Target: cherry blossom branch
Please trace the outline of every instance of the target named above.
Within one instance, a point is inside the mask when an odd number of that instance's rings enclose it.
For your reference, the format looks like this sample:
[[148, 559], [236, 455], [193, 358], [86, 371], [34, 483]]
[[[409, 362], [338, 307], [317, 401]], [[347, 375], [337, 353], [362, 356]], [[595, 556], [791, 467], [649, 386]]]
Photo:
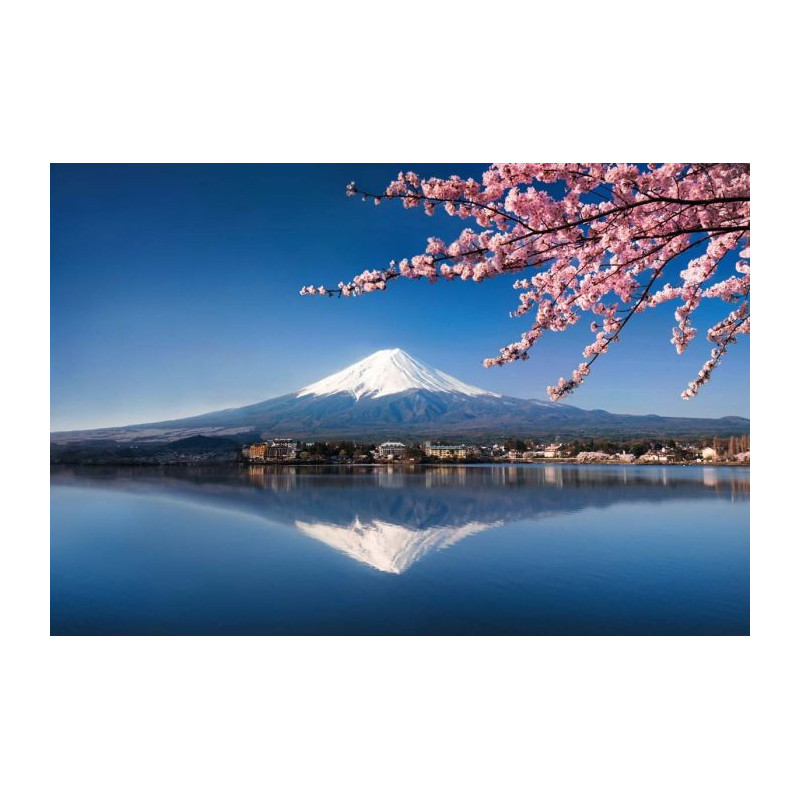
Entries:
[[[633, 307], [627, 310], [624, 318], [617, 317], [618, 307], [614, 305], [608, 308], [596, 308], [604, 317], [603, 331], [597, 334], [595, 343], [586, 347], [583, 355], [590, 360], [579, 365], [573, 373], [571, 379], [561, 378], [556, 386], [548, 386], [547, 391], [552, 400], [557, 400], [575, 390], [590, 372], [590, 367], [599, 356], [607, 352], [609, 345], [618, 340], [621, 331], [646, 300], [650, 298], [650, 290], [657, 279], [674, 259], [711, 238], [706, 236], [706, 240], [700, 240], [689, 244], [662, 263], [655, 272]], [[510, 360], [526, 360], [531, 346], [549, 328], [538, 315], [536, 323], [531, 330], [525, 334], [520, 342], [507, 346], [496, 359], [486, 359], [483, 363], [487, 366], [499, 365]], [[616, 268], [614, 273], [607, 275], [595, 283], [595, 287], [616, 275]], [[570, 285], [565, 285], [559, 295], [552, 301], [557, 304]], [[593, 330], [597, 331], [599, 326], [593, 323]], [[663, 251], [666, 243], [657, 249]], [[512, 350], [510, 354], [504, 353], [508, 350]], [[619, 268], [628, 265], [623, 263]]]
[[718, 345], [711, 352], [711, 358], [706, 362], [698, 373], [698, 377], [689, 383], [688, 388], [680, 395], [684, 399], [690, 399], [696, 395], [700, 387], [709, 381], [711, 374], [727, 351], [729, 345], [737, 342], [737, 333], [749, 333], [750, 316], [749, 311], [749, 305], [746, 300], [738, 309], [734, 311], [723, 321], [709, 330], [708, 339]]
[[[545, 330], [562, 331], [575, 324], [583, 312], [590, 311], [602, 320], [602, 331], [583, 354], [588, 360], [549, 393], [555, 400], [581, 383], [593, 361], [615, 341], [633, 314], [667, 301], [680, 300], [672, 342], [681, 354], [694, 334], [689, 316], [706, 297], [737, 303], [749, 294], [749, 164], [647, 164], [494, 164], [484, 173], [481, 181], [457, 178], [422, 180], [413, 172], [402, 173], [381, 193], [366, 192], [349, 183], [346, 193], [379, 202], [398, 199], [407, 209], [422, 205], [428, 215], [441, 205], [449, 215], [474, 219], [481, 231], [465, 228], [451, 244], [430, 237], [426, 251], [381, 270], [367, 270], [335, 288], [307, 286], [300, 293], [351, 296], [382, 290], [397, 277], [479, 281], [505, 274], [534, 270], [534, 276], [514, 283], [514, 288], [525, 289], [514, 317], [537, 308], [535, 324], [519, 341], [503, 348], [497, 358], [483, 360], [486, 367], [528, 358], [528, 351]], [[667, 266], [686, 251], [706, 244], [706, 253], [693, 259], [681, 273], [682, 285], [655, 287]], [[709, 285], [724, 257], [745, 240], [736, 269], [738, 274]], [[730, 342], [723, 335], [733, 323], [724, 320], [709, 330], [724, 352]], [[749, 322], [737, 324], [734, 333], [749, 332]], [[559, 197], [541, 187], [557, 183]], [[649, 271], [649, 281], [640, 277]]]

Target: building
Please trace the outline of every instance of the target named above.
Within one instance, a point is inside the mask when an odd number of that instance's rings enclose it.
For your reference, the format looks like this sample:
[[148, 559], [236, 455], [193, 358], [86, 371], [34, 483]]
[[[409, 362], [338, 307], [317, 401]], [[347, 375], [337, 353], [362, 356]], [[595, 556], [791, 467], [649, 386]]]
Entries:
[[271, 461], [290, 460], [296, 458], [297, 450], [295, 443], [290, 439], [277, 438], [268, 442], [263, 441], [244, 446], [242, 449], [242, 454], [244, 458], [250, 461]]
[[249, 460], [258, 460], [262, 461], [265, 460], [267, 452], [267, 442], [259, 442], [248, 445], [248, 454], [247, 456]]
[[543, 456], [543, 451], [531, 450], [520, 451], [511, 449], [506, 452], [505, 457], [510, 461], [523, 461], [528, 462]]
[[391, 458], [393, 459], [402, 458], [405, 452], [405, 444], [398, 442], [384, 442], [378, 446], [377, 451], [378, 457], [383, 458]]
[[706, 447], [701, 450], [701, 456], [704, 461], [712, 461], [717, 460], [717, 453], [715, 449], [711, 447]]
[[532, 461], [544, 457], [544, 449], [531, 449], [533, 450], [528, 450], [523, 453], [523, 459], [527, 461]]
[[282, 460], [295, 459], [297, 452], [297, 448], [292, 439], [284, 438], [275, 438], [268, 444], [267, 451], [267, 457], [271, 460]]
[[561, 445], [557, 443], [552, 444], [544, 448], [544, 452], [543, 454], [545, 458], [555, 458], [558, 456]]
[[663, 452], [649, 451], [639, 457], [639, 461], [650, 463], [668, 463], [670, 460], [670, 456]]
[[424, 443], [424, 451], [426, 456], [441, 459], [462, 459], [466, 458], [469, 449], [467, 445], [463, 444], [455, 445], [435, 445], [428, 441]]

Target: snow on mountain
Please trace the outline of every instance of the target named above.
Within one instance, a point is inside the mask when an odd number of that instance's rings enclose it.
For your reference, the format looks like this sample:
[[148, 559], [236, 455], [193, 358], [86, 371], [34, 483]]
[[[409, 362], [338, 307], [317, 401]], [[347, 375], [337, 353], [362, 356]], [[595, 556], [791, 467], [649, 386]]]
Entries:
[[412, 390], [454, 393], [475, 397], [479, 396], [500, 397], [498, 394], [469, 385], [412, 357], [400, 348], [379, 351], [341, 371], [301, 389], [296, 396], [323, 396], [341, 393], [351, 394], [357, 401], [363, 397], [377, 398]]

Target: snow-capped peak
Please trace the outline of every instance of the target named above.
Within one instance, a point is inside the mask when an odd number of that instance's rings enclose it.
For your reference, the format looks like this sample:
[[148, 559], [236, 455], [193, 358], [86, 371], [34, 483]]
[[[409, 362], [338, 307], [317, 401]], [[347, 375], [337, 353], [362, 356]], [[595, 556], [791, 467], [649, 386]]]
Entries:
[[309, 395], [315, 396], [348, 393], [358, 400], [362, 397], [379, 397], [416, 389], [438, 392], [457, 393], [472, 396], [489, 396], [498, 397], [499, 395], [464, 383], [415, 359], [401, 349], [388, 349], [379, 351], [347, 368], [302, 389], [297, 393], [298, 397]]

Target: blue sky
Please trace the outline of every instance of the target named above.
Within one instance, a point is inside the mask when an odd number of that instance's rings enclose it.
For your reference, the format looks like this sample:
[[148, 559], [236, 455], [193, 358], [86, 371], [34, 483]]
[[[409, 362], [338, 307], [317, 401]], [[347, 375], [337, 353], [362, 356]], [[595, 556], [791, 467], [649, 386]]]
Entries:
[[[505, 394], [546, 399], [545, 387], [571, 372], [591, 338], [588, 318], [566, 334], [547, 334], [531, 352], [531, 360], [486, 370], [480, 362], [524, 331], [528, 318], [510, 319], [507, 313], [517, 304], [511, 276], [482, 283], [397, 281], [385, 292], [348, 300], [299, 296], [299, 287], [308, 283], [332, 285], [357, 273], [421, 251], [429, 235], [455, 236], [464, 224], [437, 212], [433, 218], [390, 202], [378, 207], [344, 195], [348, 180], [373, 190], [383, 189], [400, 169], [414, 169], [425, 176], [472, 175], [479, 177], [487, 165], [402, 165], [54, 165], [51, 169], [51, 430], [61, 430], [153, 421], [250, 403], [293, 391], [380, 349], [395, 346], [463, 380]], [[693, 401], [681, 401], [680, 393], [708, 356], [704, 330], [728, 311], [717, 302], [694, 316], [700, 332], [684, 356], [678, 356], [670, 342], [674, 305], [639, 315], [627, 326], [622, 340], [597, 362], [587, 382], [567, 400], [574, 405], [617, 412], [714, 417], [729, 414], [749, 416], [749, 339], [745, 336], [730, 351], [712, 379]]]

